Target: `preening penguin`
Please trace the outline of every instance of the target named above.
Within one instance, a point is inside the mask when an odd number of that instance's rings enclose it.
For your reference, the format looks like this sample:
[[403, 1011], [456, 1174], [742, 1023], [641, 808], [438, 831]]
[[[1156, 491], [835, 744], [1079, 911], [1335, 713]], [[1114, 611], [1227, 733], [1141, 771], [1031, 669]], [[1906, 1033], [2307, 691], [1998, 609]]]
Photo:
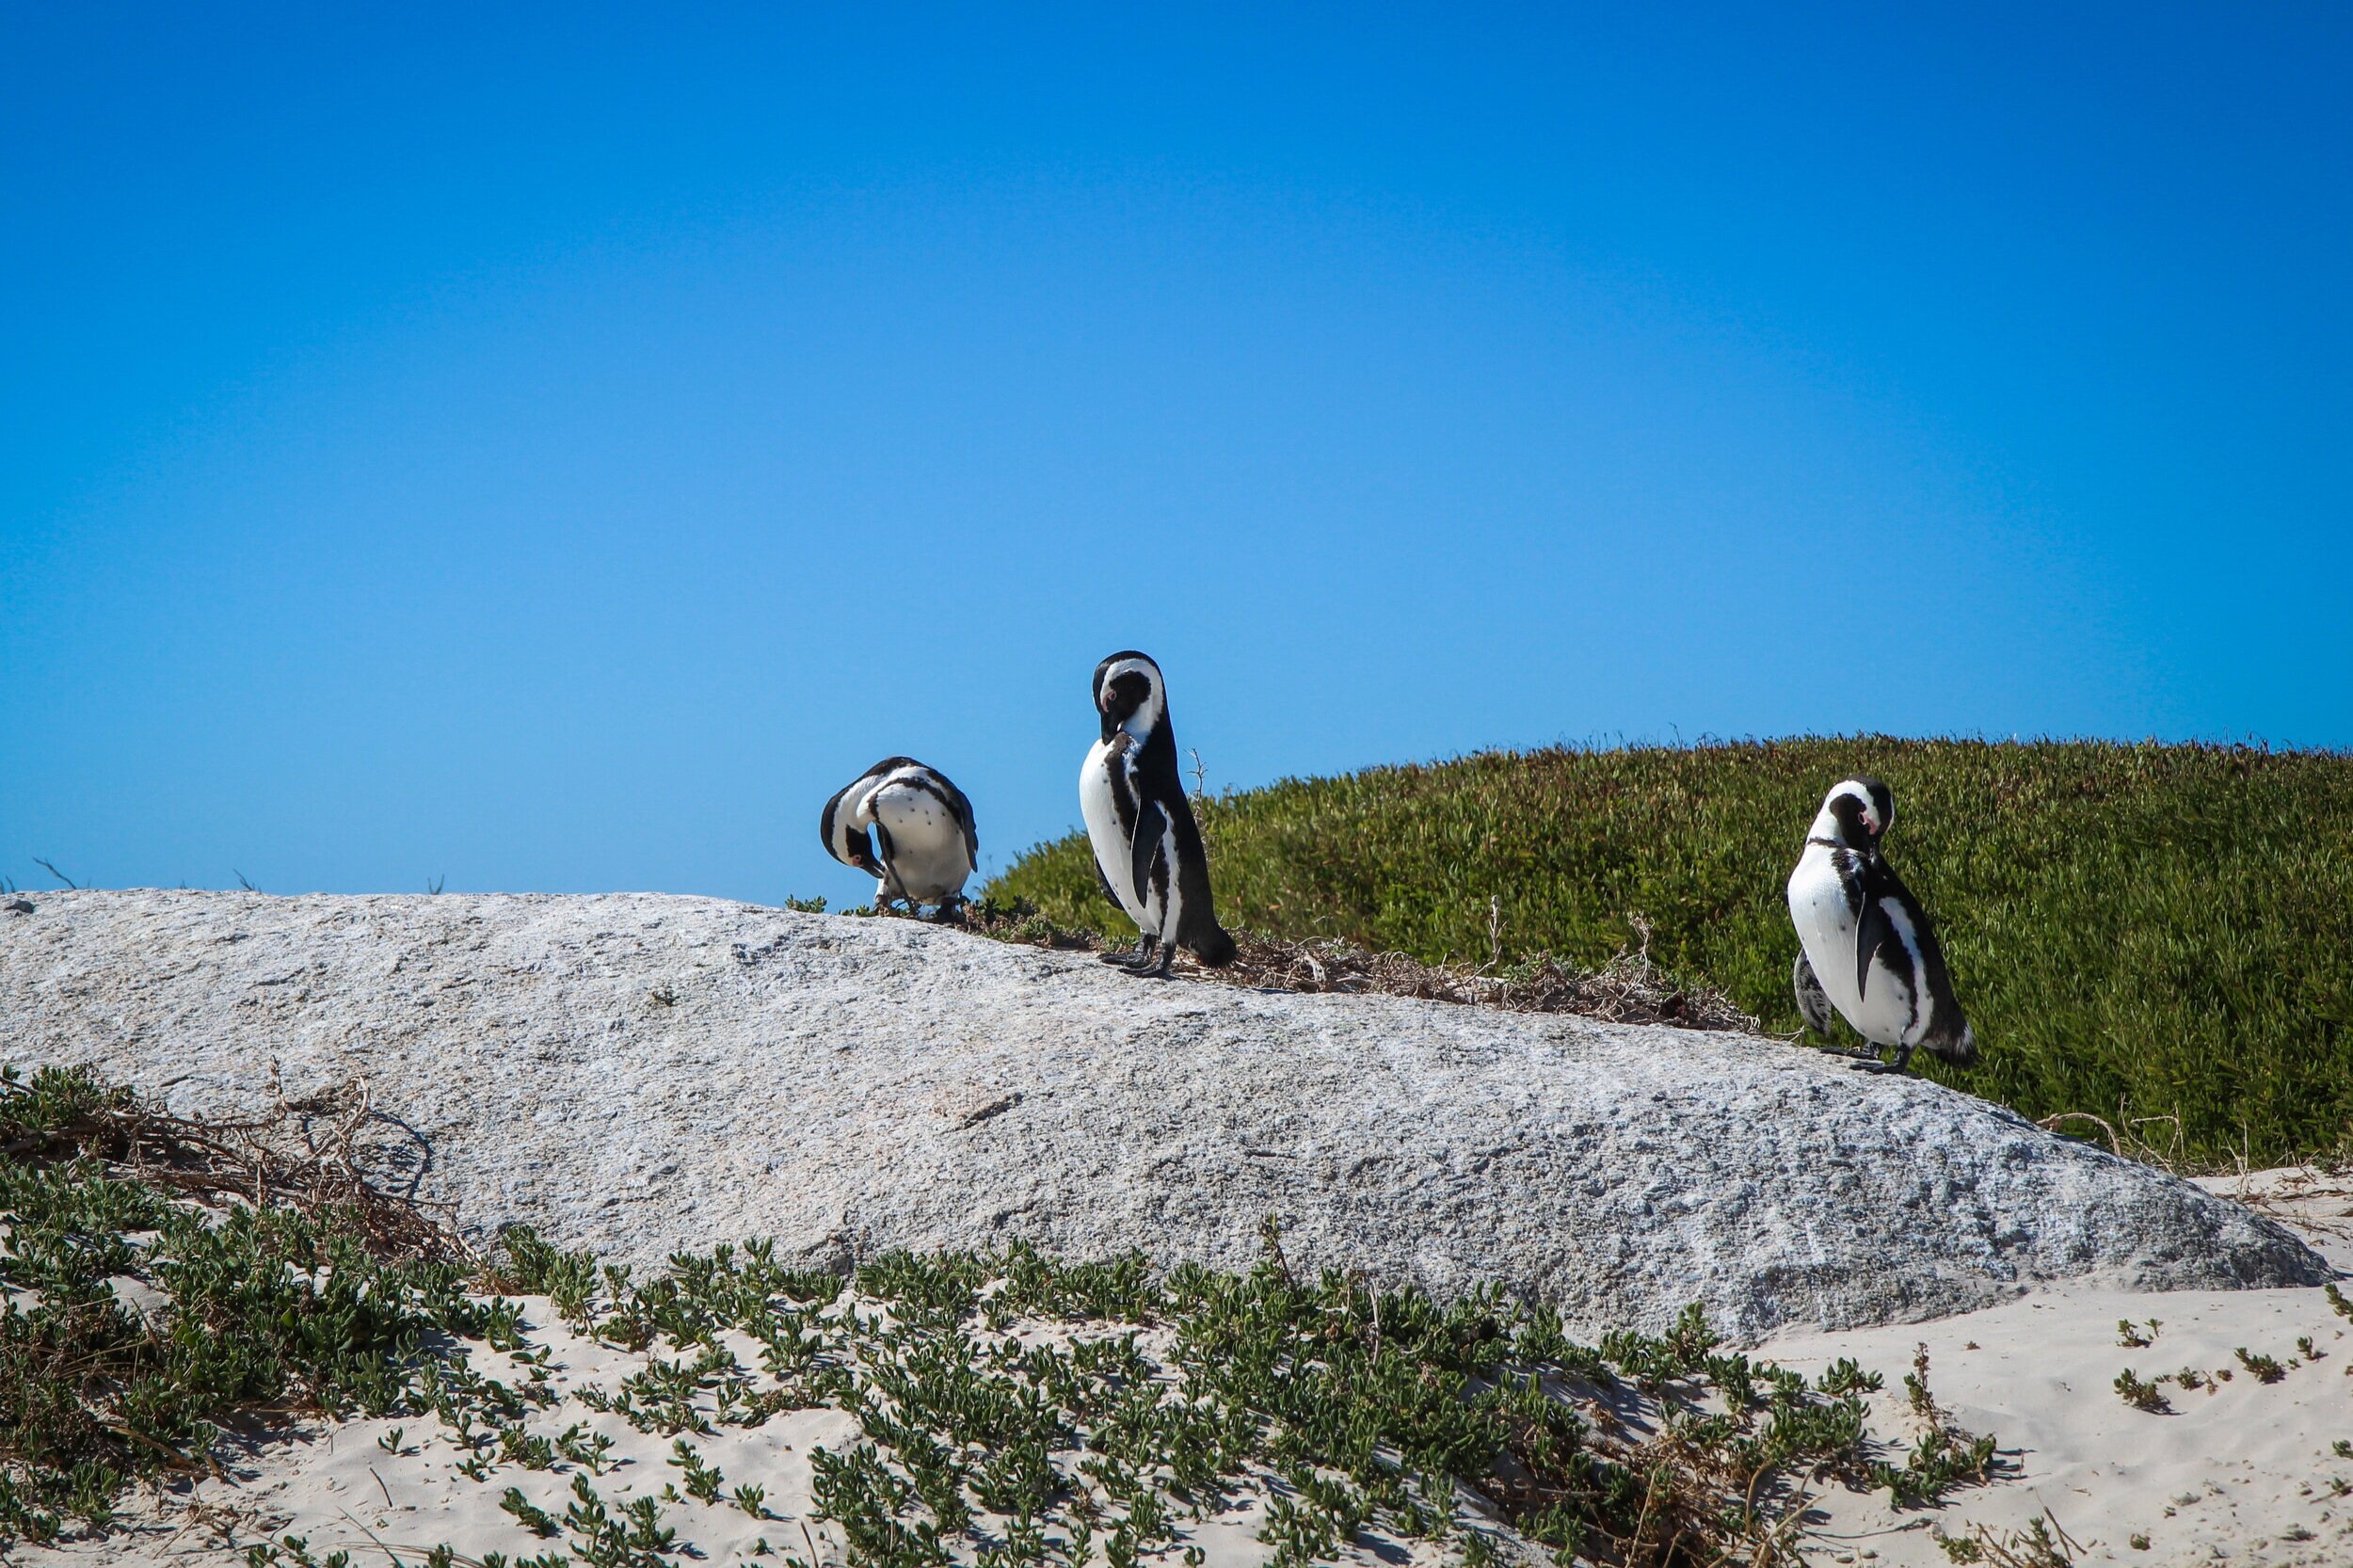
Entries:
[[876, 906], [882, 908], [894, 899], [904, 900], [912, 914], [921, 903], [949, 906], [961, 902], [963, 886], [977, 864], [977, 831], [969, 800], [944, 775], [907, 757], [892, 757], [875, 764], [827, 801], [821, 819], [821, 832], [828, 852], [838, 860], [877, 877]]
[[1962, 1066], [1976, 1061], [1977, 1043], [1953, 992], [1945, 959], [1928, 916], [1881, 853], [1881, 840], [1894, 821], [1892, 795], [1886, 785], [1870, 777], [1844, 779], [1829, 792], [1809, 831], [1801, 858], [1787, 882], [1788, 905], [1802, 949], [1792, 974], [1798, 1004], [1810, 1024], [1826, 1034], [1832, 1006], [1874, 1048], [1897, 1050], [1891, 1071], [1903, 1071], [1915, 1048]]
[[1142, 937], [1129, 957], [1105, 956], [1139, 973], [1165, 976], [1178, 946], [1207, 966], [1224, 966], [1235, 957], [1235, 943], [1215, 919], [1205, 847], [1182, 786], [1160, 669], [1149, 657], [1130, 649], [1104, 658], [1095, 673], [1094, 698], [1100, 721], [1100, 739], [1090, 748], [1079, 777], [1081, 808], [1104, 889], [1138, 925]]

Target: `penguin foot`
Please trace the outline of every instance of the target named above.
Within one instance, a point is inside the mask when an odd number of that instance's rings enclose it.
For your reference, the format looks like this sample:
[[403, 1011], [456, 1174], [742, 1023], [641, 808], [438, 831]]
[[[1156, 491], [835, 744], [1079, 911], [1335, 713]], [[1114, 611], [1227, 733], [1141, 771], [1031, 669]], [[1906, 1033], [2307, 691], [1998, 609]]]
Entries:
[[1809, 1048], [1817, 1050], [1819, 1054], [1862, 1063], [1881, 1063], [1883, 1058], [1878, 1050], [1866, 1048], [1852, 1048], [1828, 1044]]
[[1155, 939], [1147, 935], [1141, 938], [1136, 948], [1130, 952], [1110, 952], [1097, 955], [1100, 962], [1138, 973], [1151, 962], [1155, 946]]

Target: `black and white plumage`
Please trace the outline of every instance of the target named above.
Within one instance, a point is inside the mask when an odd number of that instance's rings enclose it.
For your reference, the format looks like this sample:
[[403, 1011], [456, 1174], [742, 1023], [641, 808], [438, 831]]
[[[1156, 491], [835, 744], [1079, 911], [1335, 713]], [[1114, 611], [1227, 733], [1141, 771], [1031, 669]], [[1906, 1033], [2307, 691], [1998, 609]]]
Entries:
[[1842, 781], [1826, 795], [1787, 887], [1788, 905], [1802, 949], [1792, 974], [1798, 1004], [1811, 1025], [1827, 1035], [1832, 1008], [1877, 1049], [1895, 1048], [1894, 1071], [1903, 1071], [1917, 1048], [1961, 1066], [1975, 1062], [1977, 1044], [1954, 993], [1943, 953], [1926, 911], [1901, 882], [1881, 851], [1881, 840], [1893, 823], [1892, 792], [1878, 779], [1858, 777]]
[[1131, 957], [1106, 957], [1140, 973], [1165, 976], [1178, 947], [1212, 968], [1232, 962], [1236, 945], [1215, 918], [1206, 851], [1182, 785], [1160, 668], [1149, 657], [1130, 649], [1104, 658], [1095, 673], [1094, 696], [1100, 722], [1100, 737], [1088, 753], [1079, 779], [1082, 814], [1106, 894], [1137, 923], [1142, 936]]
[[821, 835], [834, 858], [877, 877], [876, 907], [900, 899], [913, 914], [921, 904], [950, 906], [961, 901], [963, 886], [977, 865], [977, 832], [971, 805], [960, 790], [941, 773], [907, 757], [892, 757], [876, 763], [827, 801], [821, 819]]
[[1833, 1009], [1801, 946], [1794, 962], [1791, 980], [1795, 1000], [1806, 1025], [1824, 1037], [1829, 1039], [1833, 1033]]

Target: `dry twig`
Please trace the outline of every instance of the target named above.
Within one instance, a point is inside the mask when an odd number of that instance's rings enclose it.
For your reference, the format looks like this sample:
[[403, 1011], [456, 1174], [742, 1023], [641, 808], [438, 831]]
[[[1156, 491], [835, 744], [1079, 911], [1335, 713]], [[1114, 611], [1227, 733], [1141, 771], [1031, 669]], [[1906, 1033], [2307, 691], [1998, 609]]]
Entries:
[[1294, 991], [1394, 995], [1522, 1012], [1568, 1013], [1614, 1022], [1672, 1024], [1683, 1028], [1754, 1032], [1760, 1023], [1714, 989], [1685, 984], [1655, 965], [1643, 948], [1621, 952], [1597, 970], [1577, 970], [1548, 957], [1497, 974], [1428, 965], [1401, 952], [1373, 953], [1335, 938], [1293, 941], [1237, 931], [1238, 957], [1225, 969], [1190, 971], [1236, 984]]
[[370, 1182], [357, 1159], [357, 1138], [373, 1115], [369, 1092], [363, 1082], [350, 1082], [298, 1099], [287, 1099], [273, 1075], [274, 1112], [244, 1118], [186, 1118], [153, 1108], [126, 1089], [113, 1089], [73, 1122], [17, 1135], [0, 1144], [0, 1156], [22, 1160], [82, 1158], [106, 1160], [156, 1186], [205, 1202], [282, 1203], [314, 1219], [332, 1210], [347, 1217], [371, 1253], [381, 1257], [424, 1257], [472, 1263], [476, 1256], [449, 1222], [417, 1201], [383, 1192]]
[[[1687, 984], [1655, 963], [1647, 952], [1651, 927], [1640, 915], [1629, 916], [1639, 945], [1622, 950], [1596, 971], [1573, 968], [1547, 955], [1493, 974], [1494, 961], [1474, 970], [1429, 965], [1401, 952], [1373, 952], [1337, 938], [1286, 939], [1237, 928], [1237, 957], [1231, 965], [1215, 970], [1187, 963], [1176, 972], [1188, 978], [1247, 987], [1311, 993], [1380, 994], [1527, 1012], [1573, 1014], [1613, 1022], [1661, 1023], [1697, 1030], [1757, 1032], [1761, 1023], [1713, 987]], [[1092, 933], [1057, 927], [1026, 904], [1008, 909], [984, 904], [966, 906], [958, 920], [967, 929], [993, 938], [1054, 949], [1104, 952], [1106, 944]]]

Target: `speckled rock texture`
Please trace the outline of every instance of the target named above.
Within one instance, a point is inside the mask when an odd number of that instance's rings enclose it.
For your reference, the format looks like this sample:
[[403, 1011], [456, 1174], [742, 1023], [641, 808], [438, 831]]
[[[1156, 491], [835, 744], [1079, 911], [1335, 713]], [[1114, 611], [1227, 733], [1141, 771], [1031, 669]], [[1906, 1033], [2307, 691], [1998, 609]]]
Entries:
[[2079, 1279], [2148, 1289], [2313, 1285], [2331, 1272], [2283, 1227], [2183, 1181], [2045, 1133], [2001, 1108], [1928, 1082], [1863, 1074], [1836, 1060], [1768, 1040], [1380, 998], [1255, 992], [1200, 980], [1136, 981], [1091, 961], [891, 920], [821, 917], [677, 895], [269, 897], [184, 890], [32, 894], [30, 914], [0, 908], [0, 1060], [89, 1064], [186, 1112], [268, 1105], [274, 1070], [290, 1096], [364, 1079], [380, 1116], [376, 1149], [391, 1173], [483, 1232], [512, 1220], [640, 1265], [720, 1240], [769, 1234], [785, 1253], [838, 1267], [891, 1247], [996, 1246], [1019, 1236], [1056, 1252], [1245, 1267], [1259, 1255], [1262, 1218], [1282, 1215], [1289, 1259], [1453, 1296], [1485, 1284], [1559, 1304], [1579, 1327], [1660, 1326], [1694, 1299], [1735, 1333], [1920, 1319], [1977, 1306], [2039, 1282]]

